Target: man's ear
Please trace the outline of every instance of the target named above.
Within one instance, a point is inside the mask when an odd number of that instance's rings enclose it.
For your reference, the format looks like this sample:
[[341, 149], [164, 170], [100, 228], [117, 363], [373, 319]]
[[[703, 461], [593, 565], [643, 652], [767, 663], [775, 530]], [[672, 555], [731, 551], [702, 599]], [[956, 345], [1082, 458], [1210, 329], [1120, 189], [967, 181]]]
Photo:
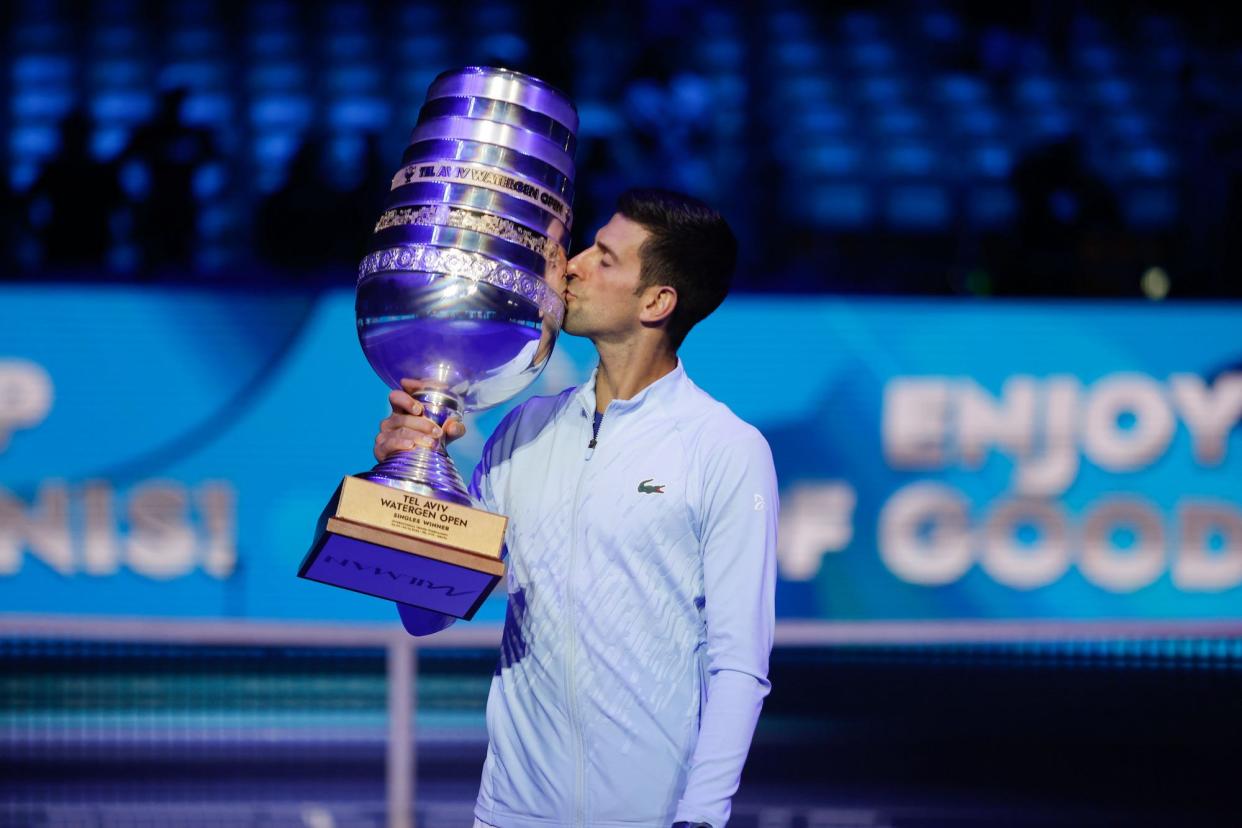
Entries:
[[663, 323], [670, 317], [676, 306], [677, 300], [677, 293], [673, 287], [666, 285], [654, 285], [643, 290], [640, 320], [643, 324], [651, 325]]

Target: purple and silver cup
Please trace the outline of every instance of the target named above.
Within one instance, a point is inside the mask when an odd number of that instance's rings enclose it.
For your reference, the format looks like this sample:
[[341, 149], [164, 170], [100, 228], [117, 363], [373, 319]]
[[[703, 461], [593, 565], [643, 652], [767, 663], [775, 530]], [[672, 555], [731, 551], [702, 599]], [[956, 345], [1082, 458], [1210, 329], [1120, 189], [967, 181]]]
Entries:
[[[432, 84], [359, 271], [356, 293], [356, 320], [360, 344], [373, 369], [390, 388], [400, 388], [402, 379], [416, 380], [421, 388], [413, 393], [431, 419], [443, 426], [449, 419], [504, 403], [531, 385], [548, 362], [563, 320], [564, 306], [560, 293], [571, 229], [577, 112], [566, 94], [533, 77], [505, 69], [468, 67], [441, 74]], [[395, 455], [356, 477], [418, 497], [469, 506], [469, 495], [441, 440], [434, 448], [418, 447]], [[306, 577], [463, 617], [471, 616], [478, 603], [451, 608], [441, 599], [448, 588], [423, 601], [406, 589], [358, 586], [357, 577], [344, 584], [319, 564], [337, 536], [321, 532], [300, 573]], [[402, 554], [398, 562], [408, 570], [413, 556]], [[349, 549], [358, 558], [355, 537]]]

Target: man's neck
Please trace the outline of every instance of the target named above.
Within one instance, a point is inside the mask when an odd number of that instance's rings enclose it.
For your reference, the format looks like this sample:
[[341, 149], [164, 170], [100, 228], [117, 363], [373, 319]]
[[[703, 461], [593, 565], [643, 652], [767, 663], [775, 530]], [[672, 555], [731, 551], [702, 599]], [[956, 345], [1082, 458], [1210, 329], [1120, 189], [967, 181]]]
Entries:
[[599, 366], [596, 378], [596, 410], [602, 413], [613, 399], [630, 399], [654, 382], [674, 370], [677, 365], [677, 353], [669, 348], [665, 338], [660, 336], [658, 340], [648, 339], [618, 343], [595, 342], [599, 357]]

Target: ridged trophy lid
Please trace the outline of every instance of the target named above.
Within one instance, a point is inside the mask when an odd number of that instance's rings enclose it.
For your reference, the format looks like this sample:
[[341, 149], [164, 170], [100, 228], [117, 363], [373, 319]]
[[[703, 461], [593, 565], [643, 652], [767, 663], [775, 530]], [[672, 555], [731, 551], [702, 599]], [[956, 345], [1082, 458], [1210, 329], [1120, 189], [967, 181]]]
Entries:
[[428, 101], [438, 98], [456, 96], [478, 97], [515, 103], [531, 110], [545, 113], [561, 122], [576, 134], [579, 124], [577, 108], [567, 94], [553, 85], [527, 74], [501, 67], [467, 66], [459, 69], [444, 71], [432, 82], [427, 94]]

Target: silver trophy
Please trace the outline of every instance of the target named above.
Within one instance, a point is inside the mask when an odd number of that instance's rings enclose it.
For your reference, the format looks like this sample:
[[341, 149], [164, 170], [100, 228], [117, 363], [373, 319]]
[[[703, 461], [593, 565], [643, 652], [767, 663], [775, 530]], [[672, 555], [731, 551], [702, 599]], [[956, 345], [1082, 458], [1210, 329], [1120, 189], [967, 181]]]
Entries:
[[[421, 386], [414, 394], [428, 417], [442, 426], [448, 419], [508, 401], [531, 384], [548, 362], [565, 312], [560, 290], [571, 226], [577, 113], [567, 96], [539, 79], [501, 68], [469, 67], [441, 74], [431, 85], [358, 275], [355, 310], [360, 343], [373, 369], [394, 390], [407, 377]], [[469, 619], [504, 572], [500, 557], [505, 518], [470, 508], [470, 497], [442, 442], [399, 453], [362, 474], [346, 477], [329, 507], [299, 574], [310, 579]]]

